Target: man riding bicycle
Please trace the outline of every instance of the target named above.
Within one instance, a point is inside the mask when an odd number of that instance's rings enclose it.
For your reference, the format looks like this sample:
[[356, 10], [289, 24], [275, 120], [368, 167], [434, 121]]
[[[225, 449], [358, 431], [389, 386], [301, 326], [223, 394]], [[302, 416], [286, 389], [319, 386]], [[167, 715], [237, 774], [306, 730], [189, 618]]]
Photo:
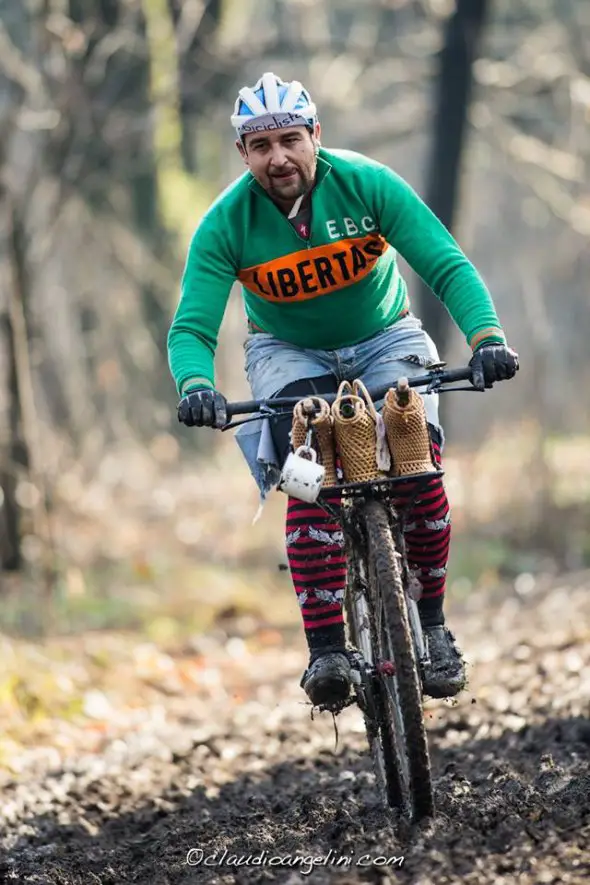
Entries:
[[[482, 279], [445, 228], [403, 179], [385, 166], [358, 153], [322, 148], [316, 107], [299, 81], [287, 83], [266, 72], [253, 88], [241, 88], [231, 120], [247, 171], [221, 194], [203, 217], [190, 245], [182, 282], [181, 298], [169, 333], [169, 362], [179, 392], [178, 419], [189, 426], [223, 427], [227, 423], [226, 400], [215, 387], [213, 364], [218, 334], [232, 284], [241, 281], [247, 319], [246, 370], [254, 398], [335, 394], [341, 380], [360, 378], [369, 389], [421, 372], [438, 361], [437, 348], [410, 310], [406, 284], [397, 267], [397, 251], [443, 302], [473, 351], [470, 362], [475, 387], [482, 389], [516, 374], [518, 355], [508, 347], [490, 295]], [[301, 611], [311, 659], [300, 683], [314, 705], [338, 702], [349, 694], [351, 670], [346, 648], [342, 605], [347, 567], [341, 529], [319, 505], [288, 499], [285, 537], [290, 570]], [[434, 698], [455, 695], [465, 684], [464, 662], [444, 619], [443, 607], [450, 536], [449, 503], [440, 477], [414, 507], [404, 531], [408, 561], [422, 588], [419, 610], [430, 658], [423, 689]], [[290, 415], [270, 421], [242, 425], [237, 438], [263, 495], [275, 484], [290, 448]], [[434, 456], [439, 465], [444, 440], [435, 394], [424, 397]]]

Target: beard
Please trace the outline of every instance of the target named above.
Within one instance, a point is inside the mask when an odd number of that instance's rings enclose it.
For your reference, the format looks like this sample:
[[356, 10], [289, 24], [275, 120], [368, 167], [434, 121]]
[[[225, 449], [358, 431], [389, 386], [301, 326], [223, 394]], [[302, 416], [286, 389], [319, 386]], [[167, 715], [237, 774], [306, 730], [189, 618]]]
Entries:
[[267, 189], [269, 194], [273, 199], [284, 202], [293, 202], [299, 197], [307, 193], [312, 188], [315, 176], [315, 169], [307, 171], [293, 165], [293, 176], [268, 175], [269, 183]]

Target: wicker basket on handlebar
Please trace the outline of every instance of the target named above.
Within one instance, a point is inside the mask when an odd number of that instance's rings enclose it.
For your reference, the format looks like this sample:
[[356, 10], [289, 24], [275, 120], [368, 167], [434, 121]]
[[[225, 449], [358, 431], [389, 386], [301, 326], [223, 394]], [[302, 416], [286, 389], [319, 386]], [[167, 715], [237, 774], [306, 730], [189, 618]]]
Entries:
[[305, 443], [307, 432], [307, 410], [311, 407], [315, 407], [316, 412], [311, 422], [317, 441], [318, 462], [325, 468], [323, 487], [335, 486], [337, 482], [335, 459], [335, 448], [332, 417], [329, 404], [323, 399], [319, 397], [309, 397], [298, 402], [294, 409], [291, 436], [292, 445], [294, 450]]
[[387, 467], [385, 463], [378, 464], [378, 438], [379, 416], [369, 396], [361, 382], [355, 381], [354, 387], [345, 381], [340, 386], [335, 400], [332, 406], [332, 414], [334, 422], [334, 433], [345, 480], [352, 483], [363, 482], [387, 476]]
[[409, 387], [406, 379], [400, 379], [397, 389], [391, 388], [385, 396], [383, 414], [387, 437], [394, 464], [392, 472], [394, 476], [405, 476], [419, 473], [434, 472], [436, 468], [433, 461], [430, 438], [423, 399], [417, 391]]

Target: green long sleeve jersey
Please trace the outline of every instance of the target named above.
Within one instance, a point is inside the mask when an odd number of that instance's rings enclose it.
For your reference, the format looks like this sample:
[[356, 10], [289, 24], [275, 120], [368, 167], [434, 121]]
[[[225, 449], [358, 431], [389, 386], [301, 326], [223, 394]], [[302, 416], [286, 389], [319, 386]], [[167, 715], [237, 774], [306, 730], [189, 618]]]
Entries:
[[199, 384], [214, 384], [214, 357], [220, 327], [232, 284], [241, 281], [246, 314], [256, 327], [298, 347], [330, 350], [352, 345], [370, 337], [396, 321], [409, 307], [407, 286], [398, 269], [396, 256], [398, 252], [443, 302], [473, 349], [483, 342], [506, 342], [490, 295], [481, 277], [450, 234], [406, 181], [385, 166], [355, 152], [321, 149], [318, 157], [316, 183], [311, 196], [311, 229], [308, 241], [303, 238], [248, 171], [224, 191], [206, 212], [191, 241], [181, 285], [181, 296], [168, 336], [169, 365], [179, 393]]

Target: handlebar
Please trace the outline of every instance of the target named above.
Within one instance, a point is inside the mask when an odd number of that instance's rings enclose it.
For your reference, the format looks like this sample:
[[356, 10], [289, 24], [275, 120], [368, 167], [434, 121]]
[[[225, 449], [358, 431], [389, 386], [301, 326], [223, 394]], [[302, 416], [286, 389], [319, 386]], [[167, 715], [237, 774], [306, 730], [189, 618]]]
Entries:
[[[477, 391], [471, 383], [469, 387], [455, 388], [442, 387], [446, 384], [451, 384], [461, 381], [472, 381], [472, 367], [461, 367], [463, 368], [445, 370], [441, 368], [436, 368], [423, 375], [408, 378], [409, 387], [427, 386], [426, 393], [436, 393], [454, 390], [460, 390]], [[305, 396], [280, 397], [227, 404], [228, 422], [235, 416], [275, 410], [293, 408]], [[376, 388], [368, 389], [369, 394], [373, 400], [379, 400], [383, 398], [389, 389], [397, 385], [397, 380]], [[322, 394], [321, 398], [331, 404], [336, 398], [336, 393], [331, 394]], [[227, 424], [225, 429], [230, 429]]]

